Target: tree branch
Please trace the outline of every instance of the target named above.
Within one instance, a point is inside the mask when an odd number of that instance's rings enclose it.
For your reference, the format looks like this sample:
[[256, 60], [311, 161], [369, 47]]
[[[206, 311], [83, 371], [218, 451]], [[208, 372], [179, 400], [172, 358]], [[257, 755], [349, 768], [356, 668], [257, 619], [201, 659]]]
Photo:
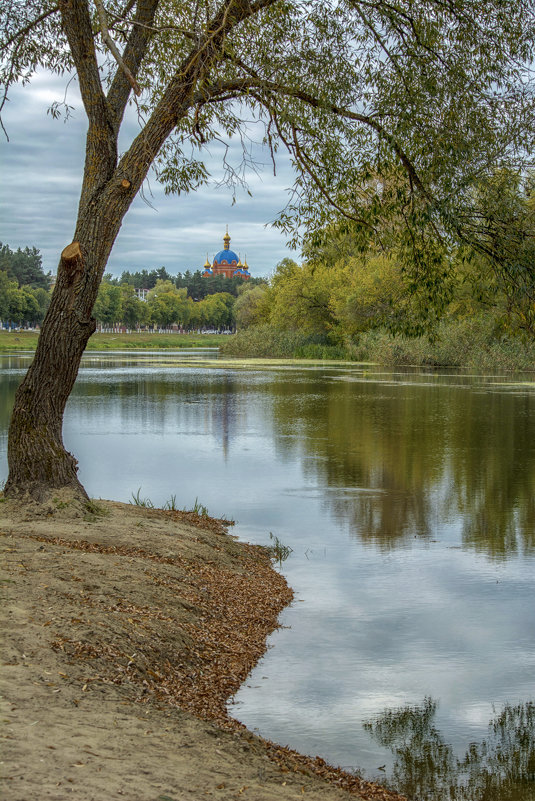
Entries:
[[169, 82], [161, 98], [146, 124], [121, 161], [120, 170], [127, 173], [136, 192], [144, 179], [150, 166], [167, 138], [180, 120], [184, 118], [195, 103], [196, 87], [203, 84], [215, 60], [221, 57], [223, 44], [226, 38], [235, 27], [262, 9], [274, 4], [277, 0], [258, 0], [252, 4], [247, 0], [225, 0], [215, 15], [206, 25], [206, 31], [197, 46], [190, 51]]
[[117, 62], [120, 68], [126, 77], [135, 94], [139, 96], [141, 92], [139, 85], [132, 74], [130, 70], [124, 61], [108, 30], [107, 13], [102, 0], [94, 0], [95, 5], [99, 21], [100, 30], [103, 40], [107, 45], [110, 51]]
[[[147, 49], [148, 44], [153, 33], [152, 25], [160, 0], [139, 0], [134, 18], [129, 21], [133, 26], [123, 53], [123, 63], [135, 79]], [[116, 124], [119, 125], [125, 110], [130, 92], [131, 83], [123, 69], [118, 69], [115, 75], [108, 93], [108, 101], [116, 119]]]
[[59, 0], [59, 8], [61, 12], [63, 26], [68, 40], [78, 77], [82, 99], [90, 124], [101, 116], [103, 112], [107, 114], [105, 107], [105, 96], [102, 88], [96, 55], [90, 16], [85, 0]]
[[83, 217], [91, 202], [113, 175], [117, 162], [117, 130], [101, 83], [90, 16], [87, 0], [58, 0], [63, 24], [77, 72], [82, 99], [89, 123], [86, 141], [86, 152], [83, 182], [78, 211], [79, 219]]
[[[321, 195], [327, 200], [328, 204], [334, 208], [343, 216], [365, 227], [378, 234], [377, 228], [363, 218], [354, 215], [345, 210], [337, 203], [316, 172], [313, 167], [312, 159], [308, 155], [302, 148], [299, 142], [295, 128], [292, 126], [293, 151], [297, 160], [305, 171], [311, 178]], [[281, 135], [277, 121], [276, 124], [280, 137]], [[286, 147], [290, 149], [289, 143], [285, 141]]]
[[[279, 83], [262, 79], [258, 76], [251, 74], [251, 76], [237, 79], [233, 81], [221, 81], [205, 87], [202, 92], [198, 93], [197, 102], [217, 102], [220, 94], [224, 95], [233, 92], [245, 92], [251, 89], [265, 90], [275, 94], [280, 94], [297, 99], [314, 108], [320, 109], [322, 108], [340, 117], [361, 123], [375, 130], [379, 137], [388, 143], [402, 164], [411, 180], [425, 198], [431, 202], [431, 196], [422, 182], [414, 165], [394, 136], [388, 132], [375, 117], [354, 112], [313, 96], [305, 91], [292, 88]], [[262, 99], [258, 98], [260, 103], [267, 105]]]
[[60, 6], [56, 5], [36, 18], [12, 35], [6, 42], [2, 42], [0, 49], [0, 53], [4, 51], [20, 37], [24, 37], [30, 30], [45, 19], [58, 11]]

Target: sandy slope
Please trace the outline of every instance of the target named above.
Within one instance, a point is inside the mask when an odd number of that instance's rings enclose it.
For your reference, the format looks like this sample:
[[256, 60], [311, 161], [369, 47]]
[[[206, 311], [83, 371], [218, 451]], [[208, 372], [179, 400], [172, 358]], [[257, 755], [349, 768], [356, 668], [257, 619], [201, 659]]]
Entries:
[[394, 799], [399, 797], [334, 770], [318, 760], [310, 760], [263, 741], [226, 717], [225, 700], [236, 690], [265, 649], [265, 637], [276, 625], [277, 614], [291, 599], [291, 591], [260, 548], [236, 543], [219, 521], [101, 501], [89, 510], [64, 496], [43, 507], [0, 502], [0, 545], [3, 551], [2, 598], [2, 798], [11, 801], [75, 798], [79, 801], [181, 801], [185, 799], [251, 799], [258, 801], [307, 798], [325, 801], [347, 798]]

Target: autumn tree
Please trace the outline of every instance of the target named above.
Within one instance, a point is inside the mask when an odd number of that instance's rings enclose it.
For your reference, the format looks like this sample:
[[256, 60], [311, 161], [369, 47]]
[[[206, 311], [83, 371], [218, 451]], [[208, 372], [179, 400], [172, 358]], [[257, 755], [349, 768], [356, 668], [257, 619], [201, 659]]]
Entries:
[[269, 290], [266, 283], [251, 285], [247, 282], [241, 287], [234, 305], [234, 312], [237, 329], [244, 329], [256, 325], [267, 322], [269, 315]]
[[[9, 433], [7, 496], [28, 492], [38, 498], [61, 486], [86, 497], [77, 477], [76, 459], [63, 448], [62, 416], [87, 342], [96, 327], [92, 312], [106, 264], [124, 217], [152, 167], [170, 192], [188, 193], [208, 178], [203, 154], [212, 141], [238, 135], [246, 145], [251, 117], [263, 122], [265, 142], [274, 160], [279, 146], [288, 148], [297, 172], [293, 198], [279, 223], [289, 231], [323, 227], [333, 209], [354, 219], [363, 230], [374, 233], [377, 213], [401, 215], [407, 222], [406, 247], [416, 240], [414, 282], [426, 288], [439, 283], [441, 266], [424, 232], [458, 229], [469, 183], [496, 165], [518, 163], [531, 145], [530, 75], [523, 65], [532, 63], [533, 0], [280, 0], [128, 0], [1, 0], [1, 72], [7, 90], [16, 81], [28, 81], [38, 67], [76, 75], [88, 123], [81, 193], [72, 240], [61, 253], [54, 291], [34, 360], [16, 395]], [[118, 140], [128, 107], [133, 102], [139, 124], [138, 134], [119, 151]], [[388, 192], [375, 178], [396, 169], [401, 177], [396, 192]], [[242, 179], [242, 170], [228, 170], [229, 182]]]

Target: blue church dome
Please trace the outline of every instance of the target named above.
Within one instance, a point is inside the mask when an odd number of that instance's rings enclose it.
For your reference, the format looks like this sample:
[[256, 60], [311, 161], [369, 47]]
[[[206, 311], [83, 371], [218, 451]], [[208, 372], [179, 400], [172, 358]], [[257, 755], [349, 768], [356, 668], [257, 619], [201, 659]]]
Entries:
[[229, 249], [223, 249], [215, 255], [214, 259], [219, 265], [225, 260], [229, 265], [232, 261], [236, 261], [237, 264], [239, 260], [238, 255], [233, 251]]

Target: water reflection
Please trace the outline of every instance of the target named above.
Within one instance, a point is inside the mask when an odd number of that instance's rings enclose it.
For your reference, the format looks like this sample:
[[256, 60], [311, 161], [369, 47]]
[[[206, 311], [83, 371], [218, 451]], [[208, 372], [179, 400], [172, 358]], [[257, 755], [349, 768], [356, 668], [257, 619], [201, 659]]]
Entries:
[[308, 453], [307, 472], [314, 481], [344, 491], [324, 497], [337, 521], [347, 524], [353, 534], [384, 549], [394, 548], [415, 536], [431, 539], [444, 524], [461, 520], [463, 544], [499, 559], [520, 551], [535, 551], [535, 393], [524, 394], [470, 391], [471, 387], [417, 384], [379, 386], [372, 380], [361, 381], [333, 379], [324, 383], [320, 395], [317, 382], [311, 378], [296, 384], [282, 380], [274, 392], [275, 435], [282, 451], [303, 449]]
[[[160, 433], [179, 419], [185, 429], [199, 426], [199, 403], [202, 407], [203, 428], [215, 434], [226, 460], [233, 437], [238, 436], [253, 408], [261, 426], [270, 431], [278, 461], [301, 460], [306, 482], [323, 488], [323, 503], [338, 524], [348, 528], [352, 535], [385, 551], [409, 544], [415, 537], [427, 542], [443, 537], [447, 527], [461, 528], [463, 546], [501, 560], [518, 553], [535, 553], [535, 391], [511, 392], [480, 378], [435, 376], [370, 374], [357, 370], [322, 371], [317, 369], [272, 372], [207, 369], [194, 371], [182, 367], [194, 354], [87, 354], [68, 409], [76, 406], [78, 416], [90, 418], [97, 407], [107, 420], [120, 413], [122, 425]], [[4, 442], [15, 390], [30, 357], [11, 356], [1, 359], [0, 431]]]
[[[268, 545], [270, 530], [294, 550], [283, 567], [299, 601], [284, 612], [283, 623], [264, 662], [239, 694], [238, 717], [270, 738], [375, 776], [380, 765], [393, 763], [395, 782], [415, 782], [426, 800], [447, 801], [450, 782], [460, 800], [472, 781], [478, 801], [525, 800], [530, 795], [504, 795], [486, 775], [498, 769], [499, 753], [513, 753], [513, 734], [500, 734], [500, 714], [495, 714], [496, 739], [486, 733], [493, 701], [500, 710], [508, 699], [532, 699], [535, 658], [532, 608], [535, 585], [535, 394], [533, 386], [511, 386], [479, 376], [375, 372], [361, 368], [247, 369], [195, 365], [172, 354], [125, 354], [119, 357], [87, 354], [67, 408], [64, 440], [79, 458], [82, 481], [92, 495], [129, 501], [138, 488], [157, 505], [176, 495], [179, 506], [191, 506], [196, 497], [213, 513], [237, 518], [236, 534]], [[0, 480], [4, 478], [6, 433], [14, 391], [29, 360], [0, 359]], [[525, 713], [510, 711], [517, 723], [503, 724], [508, 732], [522, 731], [520, 717], [530, 715], [525, 737], [532, 738], [533, 705], [525, 703]], [[461, 758], [472, 741], [471, 765]], [[379, 726], [385, 707], [392, 711]], [[363, 720], [375, 721], [363, 730]]]
[[440, 798], [444, 801], [532, 801], [535, 796], [535, 703], [508, 704], [489, 722], [487, 737], [479, 743], [473, 742], [462, 759], [457, 758], [434, 723], [438, 702], [426, 697], [420, 704], [385, 710], [380, 717], [363, 725], [379, 744], [392, 750], [395, 760], [390, 782], [393, 787], [415, 801]]

